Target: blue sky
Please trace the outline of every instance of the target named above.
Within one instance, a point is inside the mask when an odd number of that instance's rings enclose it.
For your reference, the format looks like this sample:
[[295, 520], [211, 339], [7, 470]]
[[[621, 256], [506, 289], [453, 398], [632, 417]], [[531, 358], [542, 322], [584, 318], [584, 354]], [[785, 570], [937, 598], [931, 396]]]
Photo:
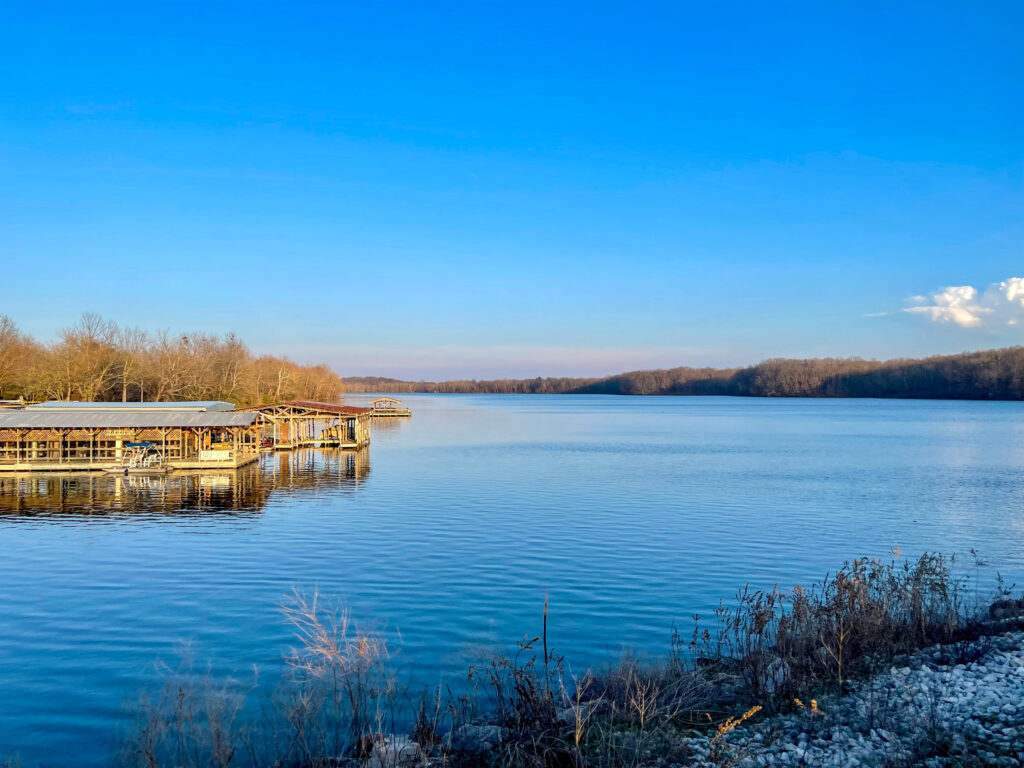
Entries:
[[45, 340], [86, 310], [150, 329], [236, 331], [257, 351], [331, 363], [343, 374], [439, 377], [595, 374], [655, 366], [747, 363], [771, 356], [905, 356], [1023, 343], [1024, 299], [1007, 280], [1024, 275], [1024, 57], [1019, 44], [1024, 8], [1020, 3], [226, 3], [9, 3], [0, 14], [0, 311]]

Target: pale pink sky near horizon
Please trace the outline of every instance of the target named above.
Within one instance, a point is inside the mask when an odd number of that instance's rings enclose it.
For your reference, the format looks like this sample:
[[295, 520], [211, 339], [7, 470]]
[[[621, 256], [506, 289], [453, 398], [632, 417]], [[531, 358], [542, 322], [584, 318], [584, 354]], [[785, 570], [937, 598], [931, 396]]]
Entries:
[[[988, 332], [961, 333], [951, 328], [951, 343], [939, 348], [911, 350], [882, 356], [861, 353], [855, 349], [830, 348], [826, 338], [820, 346], [804, 350], [780, 346], [760, 353], [742, 348], [657, 347], [640, 345], [628, 347], [544, 347], [501, 345], [487, 347], [450, 345], [433, 348], [397, 347], [382, 348], [340, 344], [292, 345], [289, 350], [255, 347], [257, 353], [286, 354], [303, 363], [328, 364], [343, 376], [377, 376], [414, 381], [422, 380], [530, 378], [541, 377], [598, 377], [636, 370], [686, 367], [741, 367], [777, 357], [799, 358], [818, 357], [861, 357], [867, 359], [887, 359], [903, 357], [925, 357], [935, 354], [952, 354], [1007, 345], [1005, 337]], [[917, 320], [898, 316], [899, 323]]]

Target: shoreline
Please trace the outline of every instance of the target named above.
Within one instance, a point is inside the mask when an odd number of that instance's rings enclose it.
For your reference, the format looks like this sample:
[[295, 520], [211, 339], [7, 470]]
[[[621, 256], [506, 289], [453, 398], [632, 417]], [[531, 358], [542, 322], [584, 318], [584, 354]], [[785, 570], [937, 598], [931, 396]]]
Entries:
[[485, 379], [450, 379], [445, 381], [409, 380], [375, 376], [346, 376], [340, 380], [347, 390], [380, 393], [495, 393], [669, 395], [725, 395], [759, 397], [869, 397], [903, 399], [931, 399], [1024, 400], [1024, 383], [1017, 373], [1024, 365], [1024, 347], [1019, 346], [913, 359], [867, 360], [859, 358], [773, 358], [749, 365], [721, 368], [684, 366], [630, 371], [600, 376]]
[[[1024, 629], [1013, 629], [955, 648], [938, 644], [895, 659], [891, 664], [863, 680], [851, 681], [847, 692], [827, 694], [806, 704], [797, 698], [791, 710], [758, 720], [759, 706], [716, 726], [709, 725], [646, 744], [633, 730], [624, 729], [618, 734], [620, 751], [632, 755], [632, 765], [653, 768], [859, 768], [893, 766], [904, 768], [996, 768], [1024, 765]], [[439, 751], [426, 756], [411, 738], [399, 734], [376, 746], [369, 758], [351, 763], [354, 768], [433, 768], [454, 763], [451, 754], [444, 758]], [[499, 764], [503, 745], [511, 734], [499, 725], [467, 725], [447, 738], [457, 766], [481, 760]], [[572, 726], [572, 707], [561, 718]], [[965, 653], [974, 659], [958, 661]]]
[[[282, 610], [299, 644], [285, 659], [285, 674], [270, 697], [246, 701], [256, 687], [197, 680], [188, 669], [168, 682], [161, 697], [140, 704], [138, 730], [127, 740], [120, 766], [339, 766], [346, 768], [757, 768], [764, 766], [809, 766], [913, 768], [1019, 766], [1024, 759], [1024, 605], [997, 579], [996, 600], [985, 602], [946, 557], [925, 554], [913, 561], [852, 560], [818, 584], [785, 592], [741, 590], [733, 607], [721, 606], [707, 626], [697, 621], [689, 643], [673, 629], [667, 657], [647, 664], [630, 655], [608, 669], [574, 674], [565, 658], [549, 646], [546, 608], [542, 634], [469, 668], [464, 689], [441, 684], [416, 691], [400, 684], [383, 638], [361, 632], [343, 613], [333, 613], [318, 596], [296, 592]], [[220, 760], [218, 752], [239, 756], [245, 748], [252, 759]], [[929, 761], [969, 754], [974, 762]], [[245, 722], [240, 712], [262, 712], [257, 721]]]
[[341, 395], [342, 402], [347, 395], [367, 396], [380, 394], [411, 396], [435, 395], [443, 397], [454, 396], [514, 396], [531, 397], [544, 396], [567, 397], [610, 397], [633, 398], [722, 398], [726, 399], [774, 401], [797, 400], [832, 401], [841, 400], [900, 401], [953, 402], [1024, 402], [1024, 397], [1003, 398], [985, 397], [955, 397], [920, 395], [824, 395], [807, 394], [777, 395], [741, 394], [647, 393], [597, 392], [494, 392], [488, 391], [468, 392], [381, 391], [348, 390]]

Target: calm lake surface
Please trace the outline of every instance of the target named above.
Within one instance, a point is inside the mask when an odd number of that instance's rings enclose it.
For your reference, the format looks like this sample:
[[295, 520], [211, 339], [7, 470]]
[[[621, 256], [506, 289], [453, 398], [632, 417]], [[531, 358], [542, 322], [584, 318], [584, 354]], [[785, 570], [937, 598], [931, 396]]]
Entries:
[[184, 653], [224, 674], [278, 669], [291, 638], [278, 607], [294, 587], [342, 599], [357, 622], [384, 630], [399, 649], [396, 662], [425, 680], [462, 675], [470, 647], [507, 643], [539, 630], [545, 591], [550, 591], [550, 639], [574, 667], [615, 658], [626, 646], [654, 655], [665, 653], [673, 620], [685, 635], [693, 613], [708, 613], [746, 581], [759, 585], [808, 583], [855, 555], [887, 557], [897, 541], [906, 558], [927, 550], [966, 554], [974, 547], [1010, 580], [1024, 581], [1024, 404], [908, 401], [425, 395], [404, 397], [415, 417], [377, 423], [369, 452], [306, 451], [273, 455], [241, 473], [176, 475], [163, 479], [35, 475], [0, 479], [0, 752], [19, 751], [25, 764], [100, 765], [110, 756], [128, 704], [161, 684], [161, 662], [175, 668]]

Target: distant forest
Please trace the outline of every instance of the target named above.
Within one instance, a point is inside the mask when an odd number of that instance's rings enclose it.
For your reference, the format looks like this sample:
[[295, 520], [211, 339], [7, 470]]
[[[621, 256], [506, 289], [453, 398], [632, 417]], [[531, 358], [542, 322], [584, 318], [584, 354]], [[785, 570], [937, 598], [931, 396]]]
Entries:
[[243, 342], [233, 335], [151, 333], [133, 328], [123, 328], [94, 314], [85, 314], [77, 325], [63, 329], [54, 343], [43, 344], [22, 333], [11, 319], [0, 314], [0, 399], [113, 401], [196, 400], [224, 400], [243, 405], [293, 399], [337, 401], [344, 389], [340, 377], [327, 366], [303, 366], [282, 357], [253, 355]]
[[875, 361], [856, 358], [772, 359], [751, 366], [727, 369], [678, 367], [673, 369], [643, 370], [594, 379], [564, 378], [541, 378], [520, 380], [413, 382], [377, 377], [350, 377], [342, 380], [349, 392], [401, 393], [406, 392], [656, 395], [719, 395], [769, 397], [852, 397], [1013, 400], [1024, 400], [1024, 347], [1017, 347], [924, 358]]

